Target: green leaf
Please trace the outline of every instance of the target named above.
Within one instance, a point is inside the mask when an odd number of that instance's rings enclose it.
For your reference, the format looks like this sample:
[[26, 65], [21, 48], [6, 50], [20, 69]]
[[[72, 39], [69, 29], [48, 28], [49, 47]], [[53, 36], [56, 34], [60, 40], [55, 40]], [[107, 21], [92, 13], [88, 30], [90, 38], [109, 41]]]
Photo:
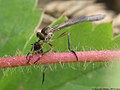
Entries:
[[0, 41], [1, 45], [0, 46], [0, 56], [4, 56], [5, 54], [8, 55], [15, 55], [16, 51], [18, 50], [22, 51], [23, 48], [25, 44], [31, 35], [34, 31], [34, 30], [38, 23], [40, 19], [40, 15], [41, 15], [40, 11], [34, 7], [33, 7], [35, 3], [35, 1], [33, 0], [21, 0], [23, 1], [15, 0], [10, 1], [4, 0], [0, 0], [0, 13], [1, 11], [0, 18], [0, 39], [1, 37]]
[[[120, 80], [119, 79], [119, 64], [118, 62], [116, 67], [116, 63], [101, 63], [103, 62], [94, 63], [90, 62], [88, 63], [84, 62], [86, 63], [74, 63], [60, 64], [48, 65], [48, 68], [45, 74], [46, 75], [44, 84], [42, 85], [41, 86], [42, 76], [42, 71], [44, 67], [40, 65], [36, 66], [35, 65], [31, 66], [21, 67], [12, 68], [0, 70], [0, 90], [54, 90], [67, 90], [65, 89], [74, 90], [89, 90], [95, 87], [119, 87]], [[4, 0], [0, 0], [0, 13], [1, 11], [0, 18], [0, 44], [1, 42], [0, 49], [0, 56], [9, 55], [15, 55], [17, 51], [21, 52], [25, 54], [29, 51], [31, 46], [30, 43], [34, 43], [37, 39], [33, 33], [36, 26], [38, 25], [40, 18], [42, 18], [41, 12], [35, 7], [34, 8], [35, 2], [35, 0], [9, 0], [11, 1]], [[76, 51], [80, 51], [101, 50], [110, 50], [119, 49], [120, 47], [120, 37], [117, 37], [113, 38], [112, 35], [112, 24], [110, 23], [104, 23], [96, 26], [89, 22], [82, 23], [78, 24], [62, 29], [55, 33], [55, 35], [53, 39], [55, 38], [65, 31], [70, 32], [71, 44], [71, 48]], [[68, 51], [67, 46], [67, 36], [65, 36], [51, 43], [55, 46], [55, 50], [59, 52], [66, 52]], [[54, 23], [52, 23], [51, 27], [55, 26], [55, 25], [65, 21], [68, 19], [65, 17], [61, 17]], [[47, 46], [43, 49], [47, 50]], [[109, 67], [112, 66], [112, 68]]]

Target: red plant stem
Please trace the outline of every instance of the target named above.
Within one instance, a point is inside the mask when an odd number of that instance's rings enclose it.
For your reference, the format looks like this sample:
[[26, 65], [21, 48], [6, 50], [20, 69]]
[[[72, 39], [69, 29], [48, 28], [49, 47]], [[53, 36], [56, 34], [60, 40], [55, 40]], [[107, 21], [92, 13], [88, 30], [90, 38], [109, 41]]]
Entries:
[[[92, 51], [76, 52], [76, 53], [78, 57], [78, 61], [77, 61], [75, 56], [74, 54], [70, 52], [58, 53], [44, 54], [36, 64], [50, 64], [57, 63], [76, 62], [107, 62], [112, 61], [119, 60], [120, 56], [120, 51], [113, 51], [107, 50], [109, 51]], [[27, 64], [28, 59], [27, 61], [26, 56], [17, 56], [4, 58], [0, 58], [0, 68], [7, 68], [20, 66], [24, 66], [33, 64], [33, 62], [35, 62], [40, 55], [36, 54], [38, 55], [32, 55], [32, 57], [30, 59], [30, 63]]]

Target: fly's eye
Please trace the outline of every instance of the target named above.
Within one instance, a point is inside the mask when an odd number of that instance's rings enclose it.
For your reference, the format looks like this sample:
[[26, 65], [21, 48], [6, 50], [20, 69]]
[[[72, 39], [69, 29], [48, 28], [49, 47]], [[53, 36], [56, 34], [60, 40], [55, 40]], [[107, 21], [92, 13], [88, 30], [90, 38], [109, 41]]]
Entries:
[[47, 35], [47, 30], [51, 29], [49, 28], [51, 27], [45, 27], [41, 30], [41, 34], [42, 33], [45, 35]]
[[39, 37], [40, 36], [40, 32], [37, 32], [36, 36]]
[[43, 33], [38, 32], [36, 35], [40, 40], [44, 40], [45, 36]]

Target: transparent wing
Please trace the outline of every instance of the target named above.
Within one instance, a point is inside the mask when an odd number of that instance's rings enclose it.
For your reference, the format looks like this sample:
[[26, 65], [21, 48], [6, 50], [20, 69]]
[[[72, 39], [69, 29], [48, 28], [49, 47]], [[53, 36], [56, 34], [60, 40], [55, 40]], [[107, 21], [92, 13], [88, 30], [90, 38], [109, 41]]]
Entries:
[[98, 14], [98, 15], [87, 16], [77, 17], [67, 20], [67, 21], [55, 26], [56, 27], [51, 28], [50, 31], [51, 32], [55, 33], [53, 32], [58, 31], [58, 29], [62, 29], [62, 28], [70, 26], [81, 22], [95, 21], [101, 20], [105, 18], [105, 15]]

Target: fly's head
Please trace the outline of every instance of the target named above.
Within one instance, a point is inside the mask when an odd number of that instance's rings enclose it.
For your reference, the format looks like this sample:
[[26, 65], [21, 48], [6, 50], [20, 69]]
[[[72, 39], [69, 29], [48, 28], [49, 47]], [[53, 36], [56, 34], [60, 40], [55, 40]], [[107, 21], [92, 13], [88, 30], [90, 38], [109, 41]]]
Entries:
[[54, 33], [50, 32], [50, 28], [48, 27], [46, 27], [44, 28], [38, 32], [37, 33], [37, 37], [41, 40], [45, 41], [46, 42], [50, 40], [52, 38], [53, 34]]

